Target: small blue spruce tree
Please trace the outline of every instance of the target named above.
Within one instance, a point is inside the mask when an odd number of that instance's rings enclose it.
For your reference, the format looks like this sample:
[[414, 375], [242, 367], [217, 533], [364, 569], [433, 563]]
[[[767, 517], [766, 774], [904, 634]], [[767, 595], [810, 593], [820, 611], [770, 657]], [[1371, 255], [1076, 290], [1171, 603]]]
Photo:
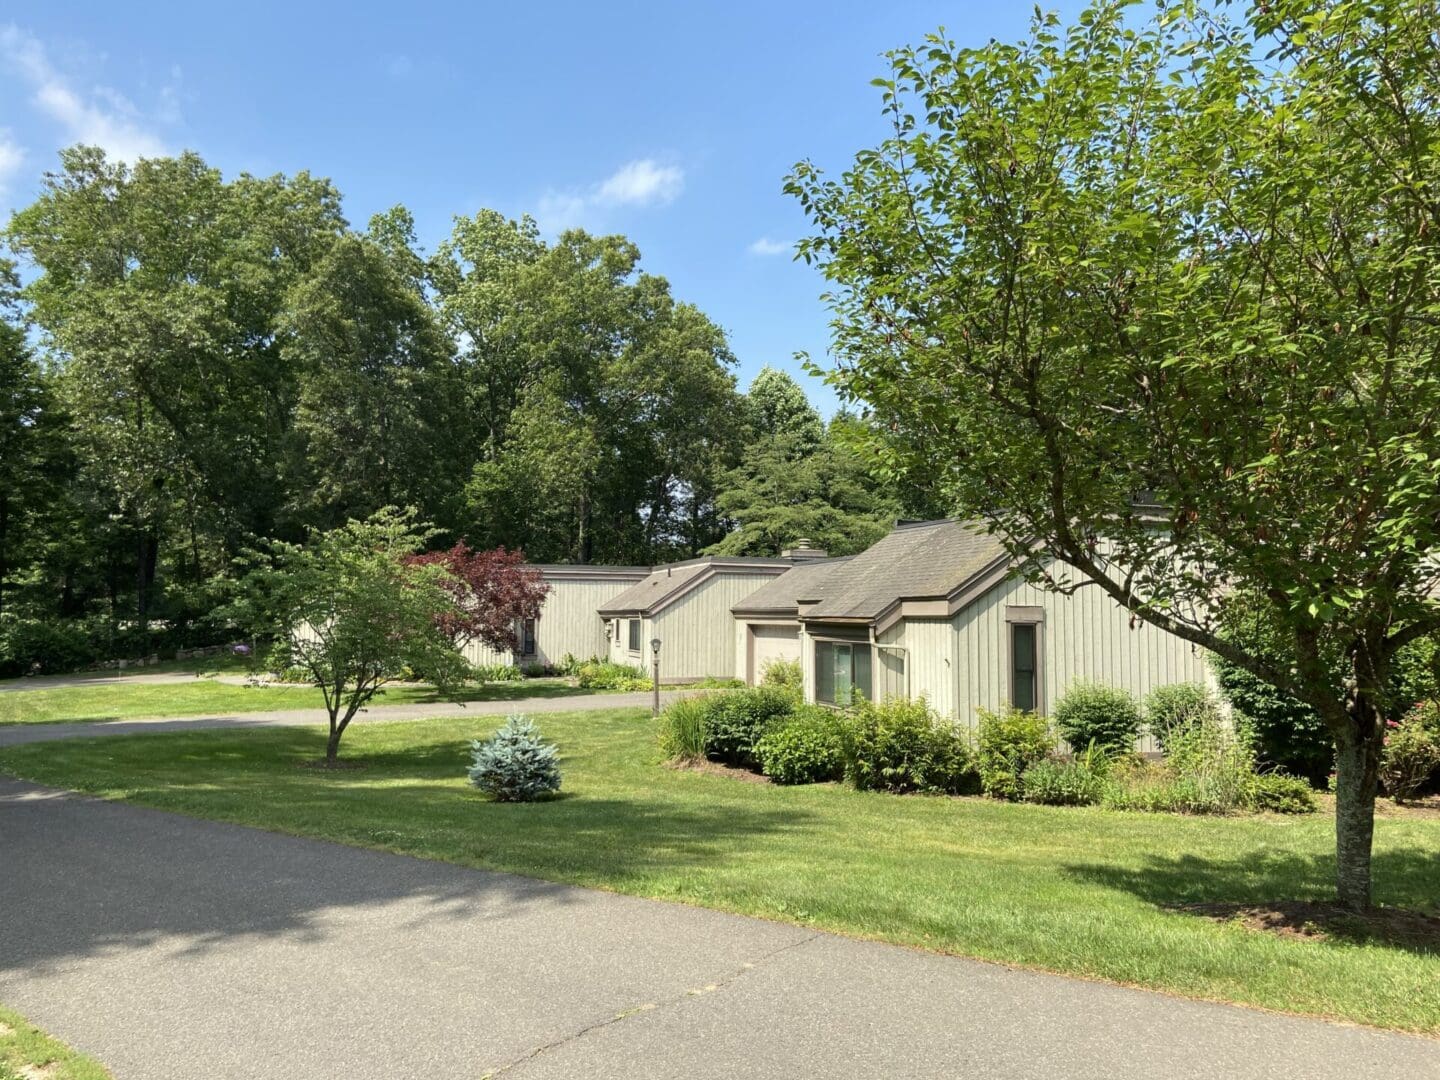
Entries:
[[513, 715], [489, 740], [472, 742], [473, 763], [468, 773], [471, 784], [500, 801], [532, 801], [559, 790], [561, 782], [557, 749], [553, 744], [542, 741], [535, 725], [522, 715]]

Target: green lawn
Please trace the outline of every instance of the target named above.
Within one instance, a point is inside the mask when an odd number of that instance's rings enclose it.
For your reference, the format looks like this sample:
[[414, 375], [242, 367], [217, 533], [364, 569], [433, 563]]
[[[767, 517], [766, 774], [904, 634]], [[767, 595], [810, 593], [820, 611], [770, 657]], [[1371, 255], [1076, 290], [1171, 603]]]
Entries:
[[[197, 815], [640, 895], [682, 901], [949, 952], [1219, 999], [1440, 1034], [1440, 955], [1364, 943], [1286, 939], [1166, 909], [1177, 903], [1325, 898], [1330, 887], [1332, 822], [1327, 816], [1197, 818], [999, 804], [983, 800], [865, 795], [834, 785], [787, 789], [665, 767], [657, 762], [652, 719], [640, 709], [541, 716], [541, 730], [563, 748], [564, 797], [537, 805], [490, 804], [463, 781], [467, 741], [492, 731], [498, 719], [472, 718], [363, 726], [348, 733], [341, 755], [367, 768], [330, 774], [296, 767], [322, 753], [321, 731], [291, 728], [71, 741], [0, 750], [0, 767], [28, 778]], [[1433, 911], [1440, 894], [1440, 821], [1389, 816], [1378, 823], [1376, 885], [1381, 902]]]
[[110, 1073], [92, 1058], [77, 1053], [30, 1024], [20, 1015], [0, 1006], [0, 1080], [18, 1080], [28, 1074], [19, 1071], [27, 1066], [32, 1070], [29, 1075], [42, 1076], [47, 1080], [110, 1080]]
[[[318, 688], [291, 686], [252, 687], [203, 679], [185, 682], [120, 685], [112, 684], [0, 693], [0, 725], [243, 713], [323, 707], [323, 698]], [[463, 701], [503, 701], [530, 698], [560, 698], [596, 692], [574, 688], [561, 679], [532, 679], [519, 682], [496, 683], [464, 688], [458, 697]], [[446, 701], [429, 687], [406, 685], [388, 688], [373, 701], [377, 705]]]

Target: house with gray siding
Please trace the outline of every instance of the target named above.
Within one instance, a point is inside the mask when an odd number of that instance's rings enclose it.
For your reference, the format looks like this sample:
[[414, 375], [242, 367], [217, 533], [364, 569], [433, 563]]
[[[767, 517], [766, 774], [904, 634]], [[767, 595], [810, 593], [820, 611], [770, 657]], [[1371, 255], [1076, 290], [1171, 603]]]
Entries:
[[703, 557], [657, 567], [639, 582], [598, 606], [598, 616], [605, 620], [609, 637], [607, 655], [612, 661], [651, 669], [651, 640], [661, 640], [661, 682], [690, 682], [707, 677], [731, 678], [737, 668], [731, 608], [769, 580], [781, 576], [797, 564], [788, 554], [779, 558]]
[[731, 608], [734, 624], [736, 666], [734, 676], [750, 685], [760, 683], [767, 665], [776, 661], [801, 661], [801, 625], [798, 614], [799, 597], [819, 594], [823, 587], [820, 583], [827, 576], [850, 561], [850, 557], [826, 558], [822, 556], [802, 561], [783, 574], [766, 582]]
[[[1183, 640], [1133, 619], [1098, 588], [1083, 587], [1067, 595], [1046, 591], [1012, 575], [1013, 562], [998, 541], [975, 522], [942, 521], [904, 524], [864, 552], [849, 559], [795, 568], [735, 606], [736, 640], [758, 642], [771, 628], [791, 636], [802, 664], [807, 701], [842, 704], [856, 691], [871, 699], [924, 697], [938, 713], [973, 726], [978, 710], [1008, 704], [1045, 713], [1075, 680], [1093, 680], [1128, 690], [1139, 698], [1156, 686], [1182, 682], [1209, 682], [1212, 677], [1202, 652]], [[759, 670], [747, 665], [742, 677], [756, 682]]]
[[568, 655], [581, 660], [605, 656], [609, 647], [605, 623], [597, 611], [602, 605], [647, 577], [650, 567], [571, 565], [538, 565], [538, 569], [550, 588], [537, 619], [525, 621], [516, 628], [519, 647], [515, 652], [495, 650], [480, 642], [472, 642], [463, 650], [467, 660], [476, 665], [504, 664], [556, 666]]

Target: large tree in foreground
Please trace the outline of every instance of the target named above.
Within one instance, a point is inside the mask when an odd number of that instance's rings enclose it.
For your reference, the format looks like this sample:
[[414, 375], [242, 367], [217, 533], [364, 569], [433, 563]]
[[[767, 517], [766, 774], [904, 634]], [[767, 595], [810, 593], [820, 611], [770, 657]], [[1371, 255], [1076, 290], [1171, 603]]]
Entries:
[[[802, 164], [790, 181], [818, 228], [802, 249], [834, 282], [836, 386], [874, 411], [891, 465], [924, 476], [936, 469], [959, 511], [984, 516], [1041, 581], [1048, 551], [1071, 569], [1047, 579], [1052, 588], [1099, 587], [1137, 617], [1216, 653], [1315, 708], [1338, 748], [1338, 897], [1354, 909], [1370, 905], [1373, 816], [1389, 671], [1401, 646], [1440, 629], [1434, 590], [1440, 511], [1440, 50], [1431, 0], [1271, 0], [1251, 6], [1181, 2], [1127, 21], [1123, 4], [1097, 3], [1068, 30], [1041, 16], [1027, 41], [965, 50], [940, 35], [896, 54], [881, 89], [894, 133], [835, 182]], [[1280, 659], [1246, 650], [1221, 632], [1225, 611], [1237, 596], [1258, 599], [1279, 631]]]

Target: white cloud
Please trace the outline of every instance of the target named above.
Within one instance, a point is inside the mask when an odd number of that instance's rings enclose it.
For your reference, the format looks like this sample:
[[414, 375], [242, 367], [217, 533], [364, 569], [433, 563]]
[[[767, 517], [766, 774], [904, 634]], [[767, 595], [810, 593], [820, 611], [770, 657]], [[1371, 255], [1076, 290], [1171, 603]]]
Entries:
[[586, 188], [561, 191], [551, 190], [540, 198], [536, 214], [546, 228], [556, 230], [579, 225], [592, 220], [606, 209], [666, 205], [678, 197], [684, 186], [684, 172], [680, 167], [660, 164], [652, 159], [642, 159], [626, 163], [608, 177]]
[[748, 250], [751, 254], [761, 256], [775, 256], [793, 252], [793, 245], [787, 242], [775, 240], [768, 237], [761, 237], [749, 245]]
[[6, 196], [11, 180], [25, 162], [26, 154], [23, 148], [16, 142], [8, 129], [0, 129], [0, 201]]
[[677, 166], [661, 166], [649, 158], [627, 163], [599, 185], [595, 193], [595, 199], [602, 204], [637, 205], [668, 204], [681, 192], [684, 179], [683, 171]]
[[[145, 119], [131, 101], [112, 88], [99, 85], [82, 92], [52, 64], [43, 45], [35, 38], [13, 25], [0, 28], [0, 61], [31, 87], [33, 103], [58, 126], [63, 144], [81, 143], [100, 146], [113, 158], [130, 162], [142, 157], [163, 156], [168, 152], [163, 140], [150, 129]], [[165, 101], [166, 110], [173, 110], [174, 101]]]

